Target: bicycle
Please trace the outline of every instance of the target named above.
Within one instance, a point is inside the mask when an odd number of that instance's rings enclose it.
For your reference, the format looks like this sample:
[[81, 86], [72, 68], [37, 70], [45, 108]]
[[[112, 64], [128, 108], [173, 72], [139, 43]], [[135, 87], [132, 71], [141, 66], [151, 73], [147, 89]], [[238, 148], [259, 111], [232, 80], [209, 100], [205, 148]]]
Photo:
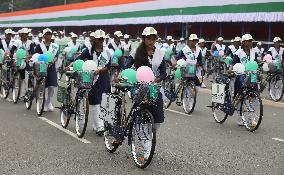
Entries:
[[35, 96], [34, 94], [35, 92], [35, 85], [34, 81], [35, 81], [34, 73], [32, 67], [31, 63], [29, 68], [26, 68], [25, 73], [25, 77], [29, 77], [27, 79], [28, 84], [27, 85], [27, 89], [25, 93], [24, 98], [25, 105], [27, 110], [30, 110], [32, 105], [33, 100]]
[[4, 60], [4, 64], [1, 65], [1, 75], [0, 86], [2, 94], [4, 99], [7, 99], [9, 95], [10, 91], [13, 87], [14, 78], [13, 60], [9, 58], [7, 58]]
[[163, 82], [163, 87], [165, 95], [164, 102], [164, 108], [168, 108], [171, 106], [172, 102], [176, 101], [177, 106], [181, 106], [182, 103], [184, 111], [187, 114], [191, 114], [194, 110], [196, 102], [197, 93], [196, 89], [195, 84], [192, 79], [195, 75], [195, 70], [194, 70], [189, 74], [186, 73], [186, 69], [190, 68], [189, 67], [187, 68], [182, 68], [182, 75], [183, 73], [182, 79], [178, 82], [180, 82], [177, 88], [176, 87], [174, 74], [172, 69], [172, 73], [166, 77], [166, 78]]
[[269, 69], [270, 69], [266, 77], [264, 79], [262, 75], [261, 75], [259, 79], [259, 92], [262, 93], [263, 91], [267, 86], [268, 83], [268, 89], [271, 99], [276, 102], [280, 101], [282, 99], [284, 92], [284, 84], [283, 71], [281, 68], [281, 67], [274, 65], [276, 64], [270, 63], [269, 65]]
[[152, 115], [149, 110], [149, 106], [155, 105], [156, 98], [153, 92], [158, 87], [150, 85], [142, 84], [138, 86], [137, 85], [138, 89], [133, 101], [134, 103], [128, 115], [127, 116], [126, 109], [126, 99], [125, 99], [127, 92], [136, 85], [132, 85], [123, 83], [114, 85], [116, 89], [115, 93], [103, 94], [103, 98], [101, 105], [101, 114], [100, 118], [104, 120], [105, 129], [104, 136], [105, 145], [108, 152], [113, 153], [115, 152], [125, 139], [127, 136], [128, 144], [131, 148], [132, 157], [137, 167], [143, 169], [147, 167], [150, 163], [153, 157], [155, 151], [156, 141], [156, 131], [154, 125], [154, 119]]
[[[96, 77], [94, 72], [77, 72], [67, 71], [65, 76], [68, 76], [68, 80], [66, 83], [62, 82], [59, 82], [57, 101], [62, 105], [59, 107], [60, 111], [60, 120], [62, 128], [67, 128], [70, 121], [71, 116], [74, 115], [76, 133], [79, 138], [82, 138], [84, 135], [87, 127], [89, 111], [88, 93], [92, 86], [93, 82]], [[73, 85], [75, 85], [74, 87], [78, 88], [74, 99], [71, 97]]]
[[[241, 75], [242, 85], [241, 89], [240, 89], [232, 100], [230, 89], [230, 79], [236, 75], [230, 73], [228, 74], [224, 74], [220, 75], [216, 78], [216, 82], [212, 84], [212, 106], [206, 106], [212, 108], [212, 114], [216, 122], [221, 124], [225, 122], [228, 116], [233, 116], [234, 112], [238, 111], [247, 130], [251, 132], [257, 130], [261, 123], [263, 114], [263, 106], [261, 98], [256, 88], [257, 84], [257, 72], [248, 72], [245, 74]], [[256, 105], [260, 105], [258, 110]], [[239, 103], [240, 105], [239, 110], [238, 107]]]

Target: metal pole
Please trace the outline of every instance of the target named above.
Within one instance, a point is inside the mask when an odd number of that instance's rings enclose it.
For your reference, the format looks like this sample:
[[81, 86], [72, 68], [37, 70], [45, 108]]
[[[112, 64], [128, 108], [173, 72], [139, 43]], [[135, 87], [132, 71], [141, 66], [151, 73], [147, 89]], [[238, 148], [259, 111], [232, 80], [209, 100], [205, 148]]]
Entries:
[[[63, 29], [64, 35], [65, 37], [66, 35], [65, 30], [66, 32], [65, 25]], [[66, 5], [67, 4], [67, 0], [64, 0], [64, 5]]]

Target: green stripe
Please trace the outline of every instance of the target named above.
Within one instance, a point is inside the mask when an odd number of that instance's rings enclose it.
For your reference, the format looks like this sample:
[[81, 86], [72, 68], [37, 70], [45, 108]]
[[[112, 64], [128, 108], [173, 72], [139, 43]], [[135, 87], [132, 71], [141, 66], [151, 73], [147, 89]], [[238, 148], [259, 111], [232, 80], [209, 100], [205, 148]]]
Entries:
[[265, 3], [245, 4], [230, 5], [218, 6], [210, 6], [194, 7], [178, 8], [166, 9], [152, 10], [142, 11], [128, 12], [118, 13], [102, 14], [98, 14], [82, 16], [72, 16], [55, 18], [41, 19], [22, 20], [8, 21], [4, 21], [0, 23], [4, 24], [28, 23], [51, 22], [71, 21], [90, 20], [106, 19], [123, 18], [128, 18], [135, 17], [133, 18], [144, 17], [166, 16], [181, 15], [191, 15], [208, 14], [212, 14], [217, 13], [215, 14], [230, 13], [242, 13], [265, 12], [284, 12], [284, 2], [273, 2], [269, 3]]

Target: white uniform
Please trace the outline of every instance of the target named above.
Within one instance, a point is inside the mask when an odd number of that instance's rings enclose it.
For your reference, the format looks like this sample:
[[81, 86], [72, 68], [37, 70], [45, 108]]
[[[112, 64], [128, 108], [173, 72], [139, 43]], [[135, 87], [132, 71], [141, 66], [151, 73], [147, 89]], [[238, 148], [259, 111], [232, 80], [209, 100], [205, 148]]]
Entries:
[[271, 52], [271, 53], [273, 60], [283, 60], [283, 59], [282, 56], [283, 58], [284, 48], [280, 47], [279, 52], [277, 52], [277, 51], [274, 47], [270, 47], [268, 51]]
[[80, 43], [78, 42], [76, 42], [76, 45], [73, 41], [69, 41], [71, 42], [68, 42], [67, 46], [68, 44], [68, 48], [69, 47], [73, 48], [72, 47], [74, 48], [75, 47], [78, 51], [80, 47]]

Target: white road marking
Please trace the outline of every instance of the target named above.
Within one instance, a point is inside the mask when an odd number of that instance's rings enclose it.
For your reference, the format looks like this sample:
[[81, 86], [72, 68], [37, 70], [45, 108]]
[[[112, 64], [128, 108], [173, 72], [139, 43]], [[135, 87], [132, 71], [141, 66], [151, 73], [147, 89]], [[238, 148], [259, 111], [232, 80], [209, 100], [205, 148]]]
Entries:
[[[9, 102], [13, 102], [13, 100], [9, 98], [5, 99]], [[4, 95], [0, 94], [0, 97], [3, 98], [3, 96]]]
[[182, 115], [189, 117], [193, 115], [189, 115], [185, 113], [177, 111], [170, 109], [166, 109], [164, 110], [168, 111]]
[[271, 138], [274, 140], [279, 141], [284, 143], [284, 140], [283, 139], [275, 138]]
[[49, 120], [44, 117], [40, 117], [38, 118], [44, 121], [58, 129], [63, 132], [80, 141], [87, 144], [87, 143], [91, 143], [91, 142], [87, 140], [82, 138], [78, 138], [76, 134], [66, 129], [62, 128], [63, 127]]

